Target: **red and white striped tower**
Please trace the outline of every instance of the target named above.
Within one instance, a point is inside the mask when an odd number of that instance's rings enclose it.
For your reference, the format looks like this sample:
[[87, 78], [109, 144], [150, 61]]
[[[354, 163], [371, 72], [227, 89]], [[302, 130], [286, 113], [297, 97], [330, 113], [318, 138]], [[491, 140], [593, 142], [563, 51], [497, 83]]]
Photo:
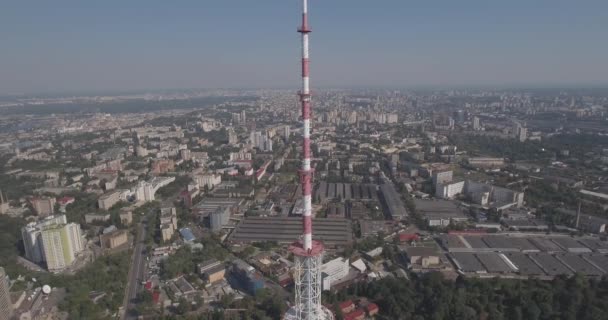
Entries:
[[301, 183], [304, 209], [302, 221], [303, 225], [303, 234], [301, 239], [290, 246], [290, 250], [294, 255], [294, 269], [295, 297], [293, 307], [288, 310], [285, 319], [308, 320], [333, 320], [333, 314], [321, 304], [321, 270], [324, 248], [322, 242], [312, 240], [312, 185], [313, 171], [311, 164], [310, 130], [311, 126], [311, 98], [309, 72], [309, 35], [311, 31], [308, 22], [308, 13], [307, 0], [302, 0], [303, 9], [301, 26], [297, 29], [302, 38], [302, 63], [301, 67], [302, 79], [302, 87], [299, 93], [301, 104], [303, 124], [303, 156], [301, 170], [299, 171]]
[[310, 130], [311, 100], [309, 70], [309, 34], [311, 31], [308, 24], [307, 5], [307, 0], [303, 0], [303, 6], [302, 25], [298, 30], [302, 36], [302, 88], [299, 94], [301, 103], [303, 124], [303, 157], [301, 171], [301, 179], [303, 194], [304, 211], [303, 216], [303, 233], [304, 249], [308, 250], [312, 249], [312, 203], [311, 198], [312, 190], [311, 186], [312, 178], [311, 158], [310, 137]]

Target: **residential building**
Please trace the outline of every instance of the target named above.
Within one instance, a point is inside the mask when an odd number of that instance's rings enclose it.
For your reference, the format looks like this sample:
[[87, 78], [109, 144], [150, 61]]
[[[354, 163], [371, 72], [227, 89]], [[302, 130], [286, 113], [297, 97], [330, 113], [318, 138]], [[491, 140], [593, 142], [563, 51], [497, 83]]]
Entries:
[[14, 311], [9, 291], [9, 280], [8, 276], [5, 271], [4, 268], [0, 267], [0, 320], [11, 320], [14, 314]]
[[172, 239], [175, 232], [175, 230], [172, 226], [171, 224], [161, 224], [160, 227], [161, 235], [163, 243], [164, 242], [170, 241]]
[[67, 220], [65, 215], [58, 215], [54, 216], [50, 216], [37, 222], [32, 222], [23, 227], [21, 231], [25, 252], [25, 257], [29, 260], [35, 263], [40, 263], [44, 262], [44, 253], [42, 248], [41, 233], [42, 229], [49, 226], [67, 224]]
[[477, 131], [480, 130], [481, 130], [480, 118], [476, 116], [474, 117], [473, 118], [473, 130]]
[[162, 239], [164, 241], [170, 241], [178, 227], [177, 222], [177, 215], [175, 207], [162, 207], [160, 210], [160, 227]]
[[0, 189], [0, 214], [5, 214], [9, 212], [10, 206], [8, 200], [9, 199], [5, 199], [4, 195]]
[[202, 189], [206, 186], [208, 190], [210, 190], [221, 183], [222, 179], [221, 175], [217, 174], [205, 174], [201, 175], [198, 175], [194, 177], [194, 181], [198, 184], [199, 188]]
[[35, 213], [39, 216], [45, 217], [54, 213], [54, 208], [56, 201], [57, 200], [53, 197], [34, 197], [36, 198], [32, 198], [30, 202], [32, 206]]
[[97, 222], [106, 222], [110, 220], [111, 216], [109, 213], [103, 214], [92, 213], [90, 214], [85, 214], [85, 223], [89, 224]]
[[128, 226], [132, 223], [133, 219], [132, 216], [132, 211], [128, 208], [122, 208], [119, 214], [121, 222], [124, 226]]
[[261, 151], [267, 152], [272, 151], [273, 147], [273, 143], [271, 137], [269, 137], [268, 133], [264, 133], [260, 131], [252, 131], [250, 134], [250, 138], [251, 146], [260, 150]]
[[119, 202], [120, 200], [121, 191], [111, 191], [101, 196], [98, 200], [98, 205], [100, 209], [104, 210], [108, 210], [113, 206]]
[[180, 152], [180, 158], [185, 161], [190, 161], [191, 159], [191, 151], [187, 149], [181, 149]]
[[238, 142], [238, 136], [234, 130], [234, 129], [231, 128], [227, 130], [228, 140], [228, 144], [232, 145], [236, 145]]
[[161, 174], [169, 172], [174, 170], [175, 168], [175, 163], [173, 160], [167, 159], [161, 159], [153, 161], [152, 166], [152, 173], [155, 174]]
[[340, 303], [339, 304], [340, 311], [344, 314], [347, 314], [354, 311], [356, 307], [352, 300], [348, 300]]
[[113, 249], [125, 245], [128, 241], [128, 230], [112, 230], [114, 231], [107, 232], [100, 235], [100, 244], [103, 249]]
[[490, 168], [501, 167], [505, 165], [505, 159], [503, 158], [478, 157], [470, 157], [472, 158], [468, 158], [468, 162], [471, 166], [479, 168]]
[[46, 264], [49, 271], [60, 271], [71, 265], [74, 261], [76, 257], [76, 254], [82, 251], [85, 245], [82, 242], [82, 238], [80, 226], [74, 223], [71, 223], [63, 225], [57, 225], [46, 227], [41, 231], [42, 247]]

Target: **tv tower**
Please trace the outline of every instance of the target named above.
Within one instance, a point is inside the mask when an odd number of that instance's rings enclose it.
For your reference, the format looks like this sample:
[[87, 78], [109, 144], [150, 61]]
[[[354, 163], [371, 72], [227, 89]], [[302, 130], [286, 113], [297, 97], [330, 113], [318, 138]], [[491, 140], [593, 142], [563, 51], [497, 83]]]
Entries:
[[321, 304], [321, 270], [324, 248], [323, 243], [312, 239], [312, 186], [313, 170], [311, 166], [310, 130], [311, 102], [309, 71], [309, 35], [311, 31], [308, 22], [308, 11], [307, 0], [302, 0], [303, 9], [301, 25], [298, 29], [302, 39], [302, 87], [299, 95], [301, 104], [303, 124], [303, 154], [302, 165], [299, 171], [304, 206], [303, 221], [303, 234], [301, 239], [290, 246], [290, 250], [294, 255], [294, 269], [295, 297], [294, 304], [285, 315], [285, 320], [334, 320], [333, 314]]

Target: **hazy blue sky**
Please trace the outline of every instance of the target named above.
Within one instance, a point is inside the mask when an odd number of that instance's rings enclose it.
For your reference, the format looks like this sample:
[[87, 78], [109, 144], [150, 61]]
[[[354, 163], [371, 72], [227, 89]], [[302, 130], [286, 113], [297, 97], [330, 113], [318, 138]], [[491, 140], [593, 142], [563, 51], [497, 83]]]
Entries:
[[[179, 1], [154, 0], [52, 1], [8, 1], [0, 0], [0, 93], [163, 88], [236, 87], [297, 87], [299, 78], [299, 37], [296, 31], [300, 9], [299, 0], [207, 0]], [[314, 86], [343, 86], [494, 85], [608, 84], [608, 1], [604, 0], [474, 0], [310, 0], [312, 32], [311, 55]]]

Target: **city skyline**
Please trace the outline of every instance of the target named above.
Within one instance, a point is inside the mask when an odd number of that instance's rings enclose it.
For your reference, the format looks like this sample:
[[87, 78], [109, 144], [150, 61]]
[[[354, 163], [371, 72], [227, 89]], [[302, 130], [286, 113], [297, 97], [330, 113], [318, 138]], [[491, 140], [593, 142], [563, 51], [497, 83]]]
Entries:
[[[179, 7], [168, 4], [106, 2], [92, 6], [74, 2], [30, 5], [14, 3], [6, 6], [0, 16], [0, 34], [5, 42], [5, 50], [0, 62], [0, 95], [34, 93], [191, 88], [240, 88], [297, 87], [299, 80], [293, 73], [298, 68], [295, 27], [291, 17], [296, 13], [296, 1], [252, 3], [238, 0], [220, 2], [184, 3]], [[523, 86], [602, 86], [608, 83], [608, 67], [603, 61], [608, 49], [600, 40], [607, 23], [607, 3], [592, 1], [583, 6], [563, 1], [542, 1], [531, 4], [520, 1], [492, 4], [476, 1], [456, 4], [443, 1], [425, 4], [390, 0], [378, 5], [357, 1], [316, 2], [311, 21], [318, 33], [312, 49], [317, 52], [312, 69], [316, 87]]]

